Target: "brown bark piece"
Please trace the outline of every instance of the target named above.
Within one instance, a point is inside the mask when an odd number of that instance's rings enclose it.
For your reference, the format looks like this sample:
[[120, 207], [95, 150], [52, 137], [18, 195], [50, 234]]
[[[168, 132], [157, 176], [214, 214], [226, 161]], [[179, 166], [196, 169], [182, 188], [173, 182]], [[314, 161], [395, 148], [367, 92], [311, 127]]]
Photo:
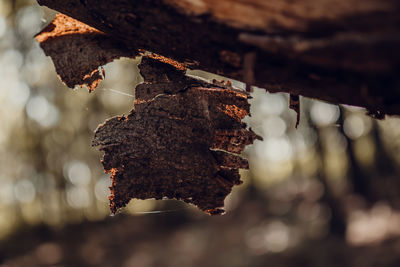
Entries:
[[271, 1], [255, 0], [221, 0], [217, 1], [205, 0], [117, 0], [112, 2], [101, 0], [38, 0], [39, 3], [60, 11], [100, 30], [128, 48], [138, 48], [153, 52], [178, 61], [193, 69], [200, 69], [246, 82], [249, 73], [243, 68], [246, 55], [256, 52], [257, 56], [254, 65], [254, 85], [266, 89], [271, 92], [283, 92], [315, 98], [334, 103], [348, 104], [365, 107], [375, 114], [400, 114], [400, 78], [398, 74], [400, 67], [400, 15], [400, 2], [396, 0], [352, 0], [317, 0], [275, 0]]
[[40, 44], [45, 53], [52, 58], [54, 64], [57, 72], [61, 79], [68, 87], [72, 88], [77, 85], [81, 86], [86, 85], [91, 93], [103, 78], [103, 74], [99, 67], [108, 63], [115, 59], [122, 57], [134, 57], [138, 54], [136, 50], [132, 49], [128, 50], [100, 31], [63, 14], [58, 14], [54, 20], [44, 29], [40, 33], [36, 35], [36, 39]]
[[177, 199], [193, 204], [209, 214], [223, 214], [224, 199], [230, 193], [233, 186], [241, 183], [238, 168], [248, 168], [248, 162], [239, 156], [245, 146], [252, 143], [257, 136], [240, 121], [250, 112], [246, 93], [208, 84], [186, 77], [183, 72], [172, 65], [144, 57], [139, 67], [146, 82], [136, 87], [136, 96], [135, 107], [127, 117], [116, 117], [107, 121], [96, 130], [93, 144], [105, 152], [102, 162], [106, 171], [111, 173], [112, 182], [110, 202], [110, 208], [113, 213], [128, 203], [130, 199], [166, 198]]

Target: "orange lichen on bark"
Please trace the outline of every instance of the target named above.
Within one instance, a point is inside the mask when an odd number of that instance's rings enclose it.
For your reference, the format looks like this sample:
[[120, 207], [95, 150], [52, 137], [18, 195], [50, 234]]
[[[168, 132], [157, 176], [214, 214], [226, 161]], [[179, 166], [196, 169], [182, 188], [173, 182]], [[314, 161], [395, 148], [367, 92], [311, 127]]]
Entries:
[[152, 53], [151, 53], [148, 57], [164, 63], [171, 65], [177, 69], [178, 70], [185, 71], [187, 68], [182, 64], [170, 58], [165, 57], [158, 54]]
[[115, 203], [114, 200], [115, 191], [114, 189], [117, 182], [115, 179], [115, 177], [118, 171], [116, 168], [112, 168], [109, 170], [105, 170], [105, 173], [110, 174], [111, 184], [110, 188], [109, 186], [110, 192], [110, 194], [108, 198], [110, 202], [110, 210], [114, 213], [116, 212], [117, 208], [111, 203]]
[[72, 18], [65, 15], [61, 13], [58, 13], [52, 22], [39, 33], [35, 36], [36, 40], [40, 43], [45, 42], [50, 38], [56, 38], [62, 36], [74, 34], [87, 34], [91, 33], [98, 34], [104, 34], [104, 33], [92, 27]]
[[221, 105], [219, 108], [220, 110], [229, 116], [233, 118], [237, 118], [240, 121], [246, 116], [248, 115], [248, 112], [242, 109], [241, 109], [234, 105]]

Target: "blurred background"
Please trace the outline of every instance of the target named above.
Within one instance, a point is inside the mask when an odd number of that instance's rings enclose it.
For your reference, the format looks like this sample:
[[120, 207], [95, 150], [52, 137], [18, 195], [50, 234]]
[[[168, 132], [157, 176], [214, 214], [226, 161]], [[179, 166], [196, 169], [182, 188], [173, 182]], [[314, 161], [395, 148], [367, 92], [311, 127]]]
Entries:
[[[105, 66], [106, 78], [94, 93], [89, 94], [85, 88], [73, 90], [66, 88], [57, 77], [51, 60], [46, 56], [32, 37], [50, 22], [55, 13], [28, 0], [0, 0], [0, 266], [238, 266], [400, 266], [400, 119], [392, 117], [380, 122], [365, 115], [365, 110], [353, 107], [339, 106], [302, 98], [300, 127], [295, 129], [295, 112], [288, 109], [288, 96], [284, 94], [268, 94], [265, 90], [255, 89], [251, 101], [252, 116], [245, 119], [249, 126], [264, 139], [247, 148], [245, 154], [250, 163], [250, 170], [241, 172], [244, 185], [235, 188], [226, 201], [227, 215], [211, 218], [194, 207], [175, 201], [134, 200], [117, 216], [111, 217], [108, 207], [109, 177], [103, 173], [100, 153], [91, 147], [93, 132], [100, 123], [113, 116], [128, 113], [132, 107], [135, 85], [141, 81], [137, 67], [139, 59], [119, 59]], [[191, 72], [206, 78], [214, 77], [200, 72]]]

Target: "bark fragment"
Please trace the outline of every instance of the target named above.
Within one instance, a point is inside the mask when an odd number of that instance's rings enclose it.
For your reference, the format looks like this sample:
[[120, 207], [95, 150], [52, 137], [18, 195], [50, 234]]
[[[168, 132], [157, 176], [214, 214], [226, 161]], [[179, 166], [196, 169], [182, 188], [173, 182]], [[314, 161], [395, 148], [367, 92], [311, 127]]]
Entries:
[[177, 69], [173, 65], [144, 57], [139, 67], [146, 82], [137, 86], [135, 107], [128, 116], [116, 117], [107, 121], [96, 130], [92, 146], [97, 146], [105, 153], [102, 162], [106, 171], [111, 173], [112, 182], [110, 202], [110, 208], [113, 213], [128, 203], [131, 198], [144, 199], [153, 198], [160, 199], [165, 198], [182, 200], [194, 204], [209, 214], [223, 214], [224, 199], [230, 193], [233, 186], [241, 184], [238, 168], [248, 168], [248, 162], [239, 156], [245, 146], [252, 143], [257, 136], [240, 121], [250, 112], [246, 93], [201, 82], [185, 76], [184, 71]]
[[136, 49], [128, 50], [123, 46], [102, 32], [63, 14], [58, 14], [54, 20], [44, 29], [40, 33], [36, 35], [36, 39], [40, 44], [46, 55], [52, 58], [56, 70], [61, 79], [68, 87], [73, 88], [77, 85], [81, 86], [86, 85], [91, 93], [103, 78], [102, 70], [98, 68], [115, 59], [122, 57], [134, 57], [138, 54]]

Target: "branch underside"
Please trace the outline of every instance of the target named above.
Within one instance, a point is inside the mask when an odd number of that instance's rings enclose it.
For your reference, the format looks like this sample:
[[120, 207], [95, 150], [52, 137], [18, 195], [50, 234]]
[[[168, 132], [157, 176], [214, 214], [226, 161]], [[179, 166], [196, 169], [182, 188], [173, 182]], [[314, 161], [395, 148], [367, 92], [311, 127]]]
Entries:
[[[378, 0], [359, 1], [355, 0], [350, 4], [344, 0], [304, 1], [294, 1], [278, 0], [272, 1], [250, 0], [246, 1], [232, 0], [211, 1], [201, 0], [195, 2], [186, 0], [152, 0], [138, 1], [116, 0], [110, 6], [109, 1], [39, 0], [40, 4], [53, 8], [101, 31], [104, 35], [115, 43], [113, 47], [132, 53], [140, 49], [153, 52], [173, 59], [192, 69], [200, 69], [252, 84], [272, 92], [283, 92], [315, 98], [334, 103], [339, 103], [365, 107], [377, 115], [387, 114], [400, 115], [400, 79], [398, 74], [400, 58], [398, 48], [400, 44], [400, 19], [398, 15], [400, 8], [399, 0], [382, 1]], [[246, 68], [246, 56], [255, 53], [255, 61], [252, 68]], [[253, 72], [254, 81], [246, 79]]]

